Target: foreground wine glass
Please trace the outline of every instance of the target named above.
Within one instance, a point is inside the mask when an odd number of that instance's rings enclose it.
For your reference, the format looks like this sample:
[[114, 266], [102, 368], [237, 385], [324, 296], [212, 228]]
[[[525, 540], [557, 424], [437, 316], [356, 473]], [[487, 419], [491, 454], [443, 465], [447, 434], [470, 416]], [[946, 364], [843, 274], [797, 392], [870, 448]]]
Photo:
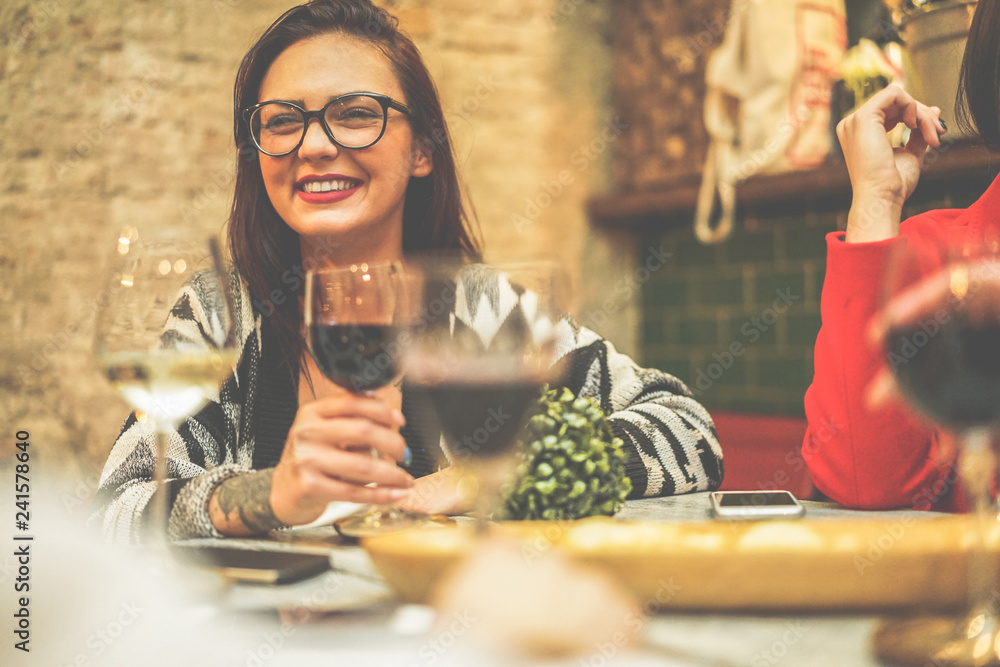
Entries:
[[[165, 546], [167, 538], [168, 495], [162, 486], [167, 477], [168, 438], [186, 418], [197, 412], [217, 392], [221, 384], [233, 371], [238, 353], [233, 335], [233, 309], [228, 278], [224, 271], [218, 244], [214, 239], [197, 236], [189, 230], [162, 227], [140, 230], [132, 227], [121, 230], [112, 253], [108, 293], [97, 316], [95, 350], [99, 365], [117, 391], [141, 418], [151, 420], [155, 434], [154, 466], [150, 476], [156, 489], [151, 498], [150, 521], [145, 538]], [[195, 304], [206, 309], [198, 318], [204, 325], [201, 331], [188, 314]]]
[[936, 270], [927, 271], [939, 261], [922, 250], [900, 246], [891, 262], [887, 278], [885, 322], [888, 364], [902, 393], [909, 403], [961, 444], [961, 471], [972, 512], [972, 537], [968, 560], [969, 608], [963, 618], [925, 617], [885, 622], [875, 634], [876, 654], [895, 663], [922, 665], [1000, 666], [1000, 623], [994, 603], [999, 580], [993, 544], [998, 512], [991, 499], [991, 486], [996, 474], [996, 459], [990, 443], [1000, 422], [1000, 241], [988, 238], [950, 243], [944, 250], [944, 263]]
[[[306, 277], [304, 316], [308, 349], [320, 371], [331, 381], [355, 394], [374, 395], [377, 390], [396, 381], [399, 377], [402, 353], [399, 340], [402, 291], [402, 266], [397, 263], [362, 263], [345, 267], [309, 271]], [[345, 536], [362, 537], [380, 532], [414, 526], [426, 520], [424, 515], [408, 512], [391, 505], [369, 507], [364, 513], [348, 516], [338, 521], [335, 526]], [[374, 448], [371, 455], [378, 456]]]
[[498, 498], [500, 487], [513, 471], [515, 445], [528, 411], [546, 383], [558, 383], [560, 376], [556, 363], [558, 333], [566, 299], [566, 280], [560, 269], [550, 261], [492, 265], [466, 264], [455, 258], [427, 257], [407, 263], [408, 292], [414, 306], [411, 318], [411, 344], [406, 376], [407, 386], [422, 394], [435, 413], [440, 424], [442, 448], [450, 463], [461, 467], [468, 475], [477, 509], [477, 525], [481, 531]]

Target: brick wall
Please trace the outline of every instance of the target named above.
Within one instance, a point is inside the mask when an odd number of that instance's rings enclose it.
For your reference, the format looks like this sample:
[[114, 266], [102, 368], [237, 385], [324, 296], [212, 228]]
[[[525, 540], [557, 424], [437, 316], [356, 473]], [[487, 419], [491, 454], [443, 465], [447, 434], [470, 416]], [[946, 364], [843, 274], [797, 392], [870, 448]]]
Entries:
[[[694, 237], [688, 217], [662, 221], [669, 231], [650, 234], [640, 242], [639, 254], [661, 247], [671, 255], [660, 270], [652, 271], [642, 287], [641, 361], [672, 373], [685, 380], [708, 409], [803, 416], [803, 397], [813, 375], [813, 347], [821, 324], [819, 302], [825, 274], [826, 233], [845, 229], [849, 196], [830, 201], [789, 203], [739, 212], [733, 235], [721, 245], [703, 246]], [[980, 196], [992, 179], [985, 177], [964, 182], [920, 187], [904, 209], [904, 218], [929, 209], [967, 207]]]
[[0, 99], [5, 100], [0, 116], [0, 311], [0, 337], [6, 342], [0, 355], [0, 454], [9, 450], [16, 429], [29, 429], [35, 446], [33, 461], [64, 465], [92, 483], [127, 411], [98, 373], [90, 353], [95, 310], [101, 295], [100, 272], [116, 230], [126, 223], [180, 222], [199, 230], [221, 231], [229, 205], [233, 162], [230, 101], [234, 71], [252, 33], [273, 17], [285, 3], [232, 0], [156, 2], [127, 0], [13, 0], [0, 6]]
[[[230, 104], [233, 78], [240, 58], [257, 34], [294, 2], [287, 0], [8, 0], [0, 4], [0, 168], [0, 418], [0, 460], [11, 453], [16, 430], [28, 429], [37, 445], [33, 459], [58, 463], [84, 482], [81, 496], [89, 494], [127, 410], [101, 377], [91, 356], [94, 308], [99, 299], [101, 262], [117, 228], [132, 222], [178, 221], [200, 230], [222, 230], [230, 203], [234, 158]], [[603, 300], [634, 255], [632, 240], [591, 232], [582, 206], [587, 195], [607, 185], [613, 139], [602, 139], [610, 120], [610, 4], [609, 0], [517, 0], [504, 3], [472, 3], [456, 0], [387, 0], [422, 50], [439, 87], [456, 140], [459, 163], [493, 257], [508, 249], [539, 252], [565, 260], [582, 285], [583, 305]], [[634, 294], [617, 300], [617, 316], [601, 328], [626, 350], [634, 349], [637, 314]]]

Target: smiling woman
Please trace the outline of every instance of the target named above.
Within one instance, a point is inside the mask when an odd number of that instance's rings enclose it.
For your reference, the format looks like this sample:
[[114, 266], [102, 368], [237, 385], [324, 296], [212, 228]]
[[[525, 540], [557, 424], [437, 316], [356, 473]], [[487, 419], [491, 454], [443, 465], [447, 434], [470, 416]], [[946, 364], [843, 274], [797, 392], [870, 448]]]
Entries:
[[[411, 510], [460, 512], [455, 476], [436, 468], [441, 452], [423, 450], [414, 435], [424, 415], [411, 396], [392, 385], [366, 396], [351, 395], [325, 378], [305, 350], [301, 300], [302, 269], [397, 261], [410, 251], [448, 250], [478, 262], [481, 246], [463, 208], [449, 134], [435, 88], [415, 46], [397, 27], [393, 17], [367, 0], [316, 0], [291, 9], [272, 24], [245, 56], [236, 79], [234, 117], [239, 159], [228, 234], [235, 267], [232, 277], [242, 355], [237, 374], [222, 387], [218, 399], [181, 426], [173, 437], [165, 490], [149, 482], [149, 432], [132, 415], [109, 457], [99, 495], [98, 515], [107, 536], [120, 541], [135, 539], [151, 494], [168, 493], [172, 503], [170, 531], [173, 538], [250, 534], [314, 521], [331, 500], [400, 504]], [[597, 398], [624, 450], [634, 495], [661, 495], [717, 488], [722, 476], [721, 453], [710, 417], [676, 377], [638, 366], [601, 337], [566, 317], [560, 326], [568, 386], [575, 394]], [[183, 331], [196, 332], [211, 315], [211, 294], [197, 294]]]
[[[433, 167], [432, 155], [417, 143], [406, 115], [402, 90], [389, 60], [373, 45], [339, 34], [326, 34], [298, 42], [285, 50], [271, 65], [260, 87], [260, 99], [294, 101], [321, 114], [314, 122], [285, 104], [271, 102], [257, 108], [253, 119], [261, 116], [260, 141], [282, 148], [285, 155], [260, 155], [260, 168], [267, 194], [279, 216], [299, 235], [303, 257], [312, 256], [311, 237], [350, 234], [353, 241], [329, 259], [338, 265], [363, 260], [390, 260], [402, 257], [403, 210], [408, 179], [429, 176]], [[367, 95], [343, 96], [364, 91], [376, 91], [387, 106]], [[307, 79], [299, 73], [312, 70], [315, 74]]]

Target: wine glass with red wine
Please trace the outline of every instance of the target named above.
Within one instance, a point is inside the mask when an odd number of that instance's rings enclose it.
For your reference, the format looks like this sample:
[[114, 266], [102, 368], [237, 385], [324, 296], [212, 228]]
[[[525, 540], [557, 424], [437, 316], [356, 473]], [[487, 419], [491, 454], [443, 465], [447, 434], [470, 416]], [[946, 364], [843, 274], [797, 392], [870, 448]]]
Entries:
[[556, 365], [560, 327], [568, 326], [563, 318], [568, 284], [560, 268], [552, 262], [526, 262], [489, 265], [465, 263], [458, 259], [435, 256], [416, 259], [407, 264], [408, 293], [414, 304], [410, 320], [411, 342], [407, 364], [406, 383], [411, 390], [419, 392], [435, 413], [440, 427], [440, 444], [448, 464], [459, 466], [466, 473], [467, 487], [477, 507], [477, 524], [481, 530], [497, 499], [501, 485], [514, 469], [516, 439], [535, 400], [539, 397], [543, 385], [560, 381], [560, 371]]
[[[309, 271], [306, 276], [304, 317], [308, 350], [320, 371], [329, 379], [350, 392], [361, 395], [375, 395], [376, 391], [398, 380], [401, 360], [400, 333], [401, 302], [403, 289], [402, 268], [399, 263], [361, 263], [344, 267]], [[425, 520], [425, 516], [390, 506], [373, 506], [363, 512], [342, 518], [334, 524], [342, 534], [352, 537], [360, 537], [388, 530], [413, 526]]]
[[886, 361], [904, 398], [916, 410], [934, 423], [942, 432], [960, 443], [961, 472], [972, 513], [967, 571], [969, 590], [968, 612], [959, 619], [927, 616], [884, 623], [876, 633], [875, 648], [879, 656], [902, 664], [1000, 665], [1000, 623], [993, 598], [1000, 580], [989, 526], [997, 524], [997, 509], [991, 499], [991, 486], [996, 477], [996, 457], [991, 443], [1000, 422], [1000, 237], [986, 235], [956, 240], [934, 250], [897, 244], [886, 277], [886, 306], [881, 319], [885, 326]]

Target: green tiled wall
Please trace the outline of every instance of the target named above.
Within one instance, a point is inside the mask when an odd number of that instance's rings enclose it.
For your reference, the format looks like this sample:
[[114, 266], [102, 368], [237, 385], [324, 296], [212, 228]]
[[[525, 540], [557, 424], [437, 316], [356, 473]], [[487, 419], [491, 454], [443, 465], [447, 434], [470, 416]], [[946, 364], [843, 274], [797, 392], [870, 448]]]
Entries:
[[[660, 368], [683, 379], [709, 409], [803, 416], [803, 397], [813, 374], [813, 348], [820, 325], [820, 297], [825, 273], [826, 233], [845, 228], [849, 196], [840, 201], [778, 206], [741, 211], [731, 237], [721, 245], [703, 246], [694, 238], [689, 217], [662, 221], [667, 232], [642, 236], [639, 257], [660, 246], [671, 256], [663, 267], [653, 272], [642, 288], [641, 356], [644, 364]], [[934, 208], [967, 207], [981, 194], [988, 182], [945, 185], [917, 191], [905, 209], [906, 216]]]

